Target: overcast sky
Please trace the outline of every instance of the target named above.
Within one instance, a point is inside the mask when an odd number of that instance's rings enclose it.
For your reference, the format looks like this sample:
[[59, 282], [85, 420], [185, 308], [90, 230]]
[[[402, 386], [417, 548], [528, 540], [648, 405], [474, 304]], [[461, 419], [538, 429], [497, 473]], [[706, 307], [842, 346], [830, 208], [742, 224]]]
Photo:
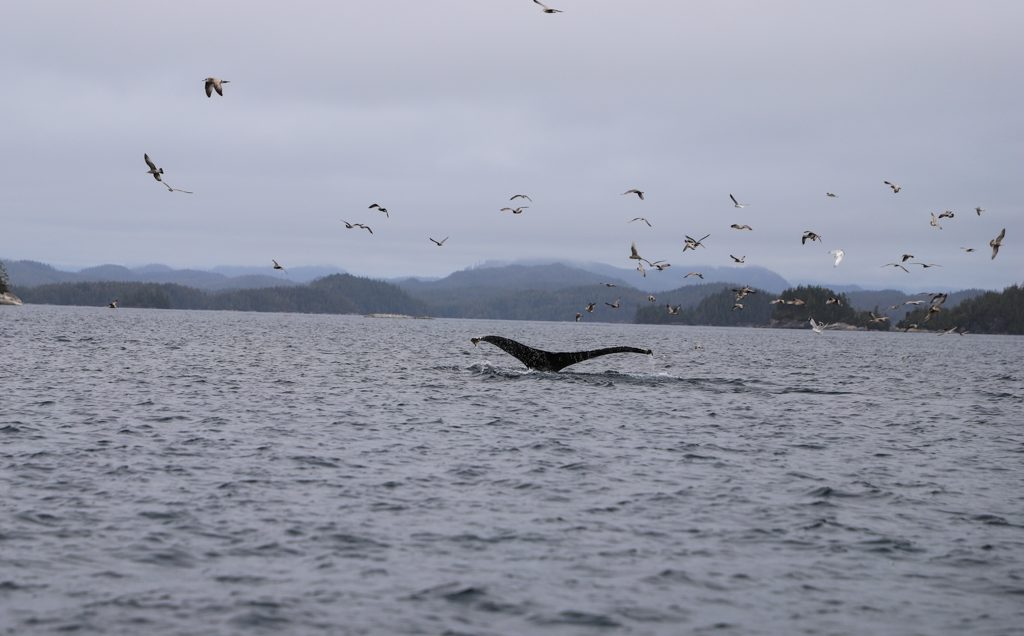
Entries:
[[[730, 253], [796, 280], [911, 288], [1001, 287], [1024, 281], [1024, 38], [1024, 3], [1015, 0], [967, 2], [940, 0], [825, 2], [818, 0], [549, 0], [561, 14], [546, 15], [530, 0], [468, 0], [83, 2], [78, 0], [7, 3], [0, 29], [0, 258], [40, 260], [71, 269], [107, 263], [209, 267], [217, 265], [333, 265], [368, 276], [443, 275], [487, 260], [554, 257], [626, 266], [632, 240], [647, 259], [670, 261], [673, 268], [651, 275], [680, 277], [701, 265], [730, 265]], [[170, 193], [146, 174], [143, 152], [164, 168], [166, 182], [196, 194]], [[206, 98], [202, 79], [210, 75], [230, 80], [222, 97]], [[535, 200], [521, 215], [498, 212], [516, 192]], [[905, 253], [942, 268], [882, 268]], [[683, 237], [709, 234], [706, 251], [682, 253]], [[1005, 226], [1008, 235], [995, 261], [987, 244]], [[346, 229], [340, 219], [370, 224], [375, 234]], [[804, 229], [820, 233], [824, 242], [800, 245]], [[846, 259], [836, 268], [828, 250], [845, 249]], [[933, 229], [929, 213], [955, 212]], [[646, 201], [620, 194], [631, 187], [646, 191]], [[390, 218], [366, 207], [375, 201], [389, 208]], [[903, 185], [898, 195], [881, 183], [887, 179]], [[750, 224], [754, 232], [732, 231], [731, 223]], [[439, 249], [427, 237], [451, 238]], [[730, 193], [750, 207], [733, 208]], [[626, 223], [638, 215], [654, 224]]]

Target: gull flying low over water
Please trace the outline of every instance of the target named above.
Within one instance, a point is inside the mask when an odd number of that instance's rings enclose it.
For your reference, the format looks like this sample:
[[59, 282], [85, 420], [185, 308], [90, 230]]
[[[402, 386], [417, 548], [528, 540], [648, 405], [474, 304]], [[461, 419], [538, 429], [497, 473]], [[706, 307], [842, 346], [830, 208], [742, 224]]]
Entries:
[[801, 239], [801, 243], [805, 245], [808, 240], [821, 242], [821, 236], [814, 232], [809, 230], [804, 232]]
[[575, 320], [576, 322], [580, 322], [582, 317], [582, 315], [580, 312], [576, 312], [575, 316]]
[[230, 80], [224, 80], [213, 77], [208, 77], [204, 79], [205, 91], [208, 98], [212, 96], [212, 92], [216, 91], [219, 96], [223, 96], [223, 84], [230, 83]]
[[678, 305], [673, 307], [670, 303], [666, 305], [667, 310], [670, 315], [679, 315], [681, 306]]
[[644, 192], [634, 188], [626, 191], [621, 194], [624, 195], [635, 194], [640, 200], [644, 200]]
[[535, 4], [539, 5], [542, 9], [543, 13], [549, 14], [560, 13], [563, 11], [556, 9], [550, 8], [538, 0], [533, 0]]
[[613, 309], [619, 309], [620, 307], [620, 299], [617, 298], [613, 303], [611, 303], [605, 302], [605, 304]]
[[841, 249], [830, 250], [829, 254], [834, 255], [834, 267], [837, 267], [842, 261], [845, 255], [845, 251]]
[[119, 304], [119, 300], [115, 298], [108, 304], [108, 308], [117, 309]]
[[152, 175], [155, 180], [159, 182], [167, 188], [169, 192], [175, 192], [175, 191], [189, 194], [193, 194], [193, 192], [185, 190], [174, 188], [165, 182], [163, 180], [161, 176], [164, 172], [163, 168], [158, 168], [153, 161], [149, 158], [148, 153], [144, 153], [144, 161], [150, 169], [146, 172]]
[[729, 226], [733, 229], [740, 230], [747, 230], [752, 231], [753, 229], [750, 225], [744, 224], [738, 224], [734, 223]]
[[644, 217], [636, 217], [632, 219], [628, 222], [631, 223], [637, 221], [643, 221], [648, 227], [652, 227], [652, 226], [648, 220]]
[[509, 198], [510, 201], [513, 201], [519, 198], [525, 199], [531, 202], [532, 204], [532, 198], [529, 196], [525, 194], [515, 194]]
[[734, 196], [734, 195], [730, 193], [729, 196], [735, 208], [743, 208], [747, 207], [748, 204], [744, 203], [740, 203]]
[[992, 250], [991, 259], [994, 259], [997, 255], [1000, 248], [1005, 237], [1005, 228], [1003, 228], [997, 237], [990, 241], [989, 244]]
[[596, 303], [594, 302], [590, 302], [592, 303], [588, 303], [585, 309], [588, 313], [593, 313], [594, 309], [595, 309]]
[[449, 237], [446, 236], [445, 238], [440, 240], [440, 241], [430, 237], [428, 237], [430, 241], [437, 245], [439, 247], [443, 246], [443, 244], [447, 241]]
[[890, 187], [890, 188], [894, 194], [900, 192], [901, 186], [895, 183], [885, 180], [887, 181], [883, 181], [884, 184]]
[[825, 323], [817, 323], [812, 316], [809, 320], [809, 323], [813, 332], [819, 334], [823, 333], [823, 331], [832, 325]]
[[367, 209], [376, 209], [381, 212], [385, 214], [386, 218], [389, 218], [389, 211], [384, 207], [377, 203], [372, 203]]

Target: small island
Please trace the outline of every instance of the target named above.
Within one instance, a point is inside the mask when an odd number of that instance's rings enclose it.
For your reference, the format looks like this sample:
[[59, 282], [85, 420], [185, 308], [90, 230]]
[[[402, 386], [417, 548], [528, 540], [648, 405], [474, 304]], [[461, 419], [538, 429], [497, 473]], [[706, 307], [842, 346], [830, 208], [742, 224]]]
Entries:
[[0, 305], [23, 305], [22, 301], [10, 291], [8, 275], [2, 262], [0, 262]]

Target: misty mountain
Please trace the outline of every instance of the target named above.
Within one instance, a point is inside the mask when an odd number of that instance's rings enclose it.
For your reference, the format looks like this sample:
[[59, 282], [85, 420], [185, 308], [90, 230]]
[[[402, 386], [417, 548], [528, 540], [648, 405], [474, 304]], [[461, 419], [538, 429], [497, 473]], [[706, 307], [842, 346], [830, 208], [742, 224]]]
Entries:
[[222, 273], [191, 269], [174, 269], [165, 265], [153, 264], [132, 268], [111, 264], [90, 267], [74, 272], [59, 270], [47, 264], [25, 260], [15, 261], [5, 261], [13, 287], [24, 288], [68, 282], [126, 282], [174, 284], [208, 291], [290, 286], [295, 285], [302, 281], [293, 280], [292, 271], [285, 274], [275, 272], [270, 268], [238, 268], [241, 275], [228, 276]]

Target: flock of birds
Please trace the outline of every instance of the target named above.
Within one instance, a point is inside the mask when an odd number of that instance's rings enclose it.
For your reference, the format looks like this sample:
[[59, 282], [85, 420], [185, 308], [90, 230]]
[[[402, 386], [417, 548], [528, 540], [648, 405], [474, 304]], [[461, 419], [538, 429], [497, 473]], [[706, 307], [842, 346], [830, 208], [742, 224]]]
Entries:
[[[630, 246], [629, 260], [636, 262], [636, 270], [646, 277], [648, 269], [665, 272], [672, 264], [664, 260], [650, 260], [642, 256], [635, 241]], [[144, 160], [148, 168], [147, 173], [171, 192], [195, 194], [191, 191], [173, 187], [164, 180], [165, 171], [145, 153]], [[520, 193], [510, 196], [508, 205], [498, 211], [519, 215], [531, 207], [520, 201], [534, 203], [530, 195]], [[897, 268], [909, 273], [908, 266], [919, 266], [925, 269], [942, 265], [914, 260], [914, 255], [905, 253], [896, 261], [880, 266]], [[211, 76], [203, 79], [205, 95], [210, 99], [215, 91], [218, 96], [224, 97], [224, 85], [231, 81]], [[682, 253], [704, 247], [710, 233], [698, 239], [685, 234]], [[941, 220], [955, 218], [955, 212], [947, 209], [937, 214], [931, 212], [930, 226], [942, 230]], [[733, 311], [744, 309], [742, 299], [756, 290], [745, 286], [731, 290], [736, 294]], [[1006, 231], [1004, 227], [997, 236], [990, 241], [991, 259], [995, 259], [1002, 245]], [[822, 242], [822, 235], [812, 230], [805, 230], [800, 237], [801, 245]], [[946, 294], [934, 294], [926, 320], [940, 310]], [[373, 228], [365, 223], [342, 220], [346, 229], [362, 229], [372, 236]], [[828, 252], [833, 258], [833, 267], [838, 267], [845, 257], [844, 249], [834, 249]], [[637, 188], [631, 188], [621, 193], [622, 196], [634, 196], [640, 201], [645, 201], [645, 192]], [[368, 208], [383, 214], [385, 218], [390, 219], [389, 209], [374, 201]], [[743, 232], [753, 232], [754, 228], [748, 223], [732, 223], [730, 229]], [[563, 11], [548, 6], [539, 0], [532, 0], [546, 14], [557, 14]], [[746, 208], [750, 204], [739, 201], [734, 194], [729, 193], [729, 199], [736, 210]], [[812, 316], [810, 323], [812, 330], [818, 334], [832, 325], [815, 322]], [[883, 183], [894, 194], [900, 193], [903, 186], [885, 179]], [[627, 223], [641, 222], [648, 227], [654, 227], [646, 216], [636, 216]], [[734, 264], [746, 264], [746, 255], [728, 254]], [[450, 237], [441, 238], [427, 237], [436, 247], [443, 247]], [[602, 303], [615, 311], [621, 307], [620, 299]], [[780, 298], [771, 303], [804, 304], [800, 299], [784, 300]], [[703, 280], [704, 273], [690, 270], [683, 278], [697, 277]], [[677, 315], [681, 307], [667, 304], [668, 314]], [[273, 270], [286, 270], [276, 259], [271, 259]], [[583, 310], [593, 314], [598, 302], [591, 302]], [[879, 322], [889, 319], [885, 316], [872, 315], [871, 320]], [[829, 191], [824, 194], [829, 200], [838, 198], [837, 193]], [[575, 317], [576, 321], [582, 321], [584, 311], [577, 311]], [[985, 209], [979, 206], [975, 208], [976, 215], [981, 216]], [[975, 252], [974, 247], [960, 247], [966, 253]], [[117, 309], [118, 302], [115, 298], [109, 306]], [[654, 295], [649, 295], [648, 300], [653, 303], [657, 300]], [[908, 301], [908, 304], [920, 304], [925, 301]], [[604, 283], [608, 287], [614, 287], [614, 283]], [[840, 302], [833, 298], [827, 303]]]

